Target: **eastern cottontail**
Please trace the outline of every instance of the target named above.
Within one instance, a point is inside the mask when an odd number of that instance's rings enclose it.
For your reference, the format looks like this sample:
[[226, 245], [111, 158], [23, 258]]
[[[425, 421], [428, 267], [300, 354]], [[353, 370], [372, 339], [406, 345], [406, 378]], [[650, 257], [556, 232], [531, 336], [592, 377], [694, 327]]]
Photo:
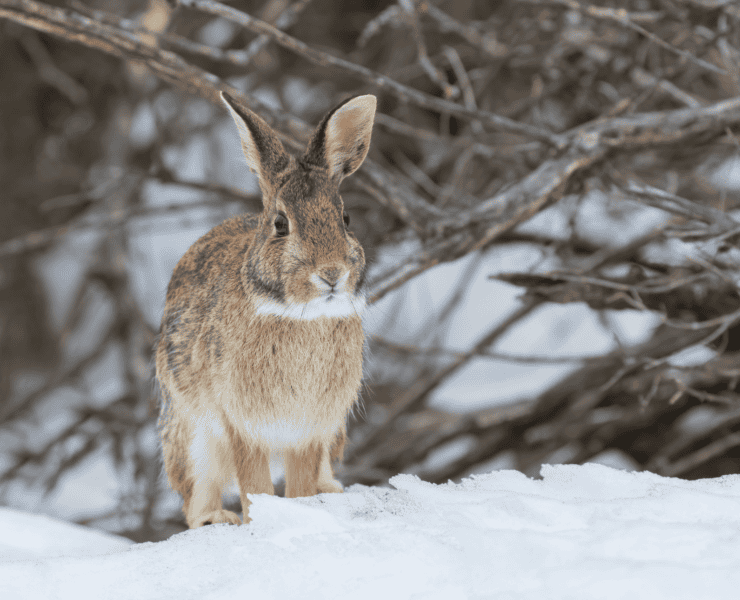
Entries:
[[169, 284], [156, 359], [157, 377], [163, 397], [160, 425], [166, 471], [171, 486], [183, 496], [186, 521], [191, 528], [213, 523], [240, 523], [238, 515], [222, 508], [222, 489], [237, 477], [245, 522], [249, 522], [247, 493], [274, 493], [269, 468], [270, 452], [285, 453], [286, 497], [308, 496], [323, 492], [342, 492], [342, 486], [334, 479], [331, 462], [343, 456], [346, 417], [356, 401], [361, 383], [364, 339], [361, 317], [365, 299], [360, 291], [366, 273], [363, 249], [350, 230], [338, 190], [341, 179], [358, 169], [368, 152], [376, 104], [374, 95], [357, 96], [339, 105], [322, 120], [301, 159], [287, 154], [277, 136], [260, 117], [221, 94], [238, 127], [247, 165], [258, 174], [263, 200], [262, 214], [231, 217], [199, 239], [178, 262]]

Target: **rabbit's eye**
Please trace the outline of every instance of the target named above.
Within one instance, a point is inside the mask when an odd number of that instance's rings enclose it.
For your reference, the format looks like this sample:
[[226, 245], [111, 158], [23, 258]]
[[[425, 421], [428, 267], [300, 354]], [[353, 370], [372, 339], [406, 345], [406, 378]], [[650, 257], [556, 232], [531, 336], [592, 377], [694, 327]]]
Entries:
[[283, 213], [279, 212], [274, 222], [275, 229], [278, 236], [281, 237], [288, 235], [289, 229], [289, 224], [287, 216]]
[[347, 226], [348, 227], [350, 222], [350, 218], [349, 214], [345, 211], [344, 213], [343, 211], [343, 218], [345, 226]]

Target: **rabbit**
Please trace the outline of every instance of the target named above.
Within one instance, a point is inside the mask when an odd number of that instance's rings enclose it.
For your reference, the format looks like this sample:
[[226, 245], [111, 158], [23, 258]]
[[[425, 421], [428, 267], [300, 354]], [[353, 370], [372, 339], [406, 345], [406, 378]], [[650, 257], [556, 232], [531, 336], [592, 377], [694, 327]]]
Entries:
[[169, 283], [156, 356], [156, 376], [162, 396], [159, 427], [168, 482], [183, 497], [183, 512], [189, 528], [218, 523], [242, 524], [237, 513], [223, 509], [222, 490], [236, 478], [245, 522], [250, 523], [248, 494], [275, 494], [268, 464], [272, 453], [284, 455], [287, 498], [344, 491], [332, 471], [332, 463], [342, 459], [346, 436], [346, 419], [358, 398], [362, 379], [365, 342], [362, 320], [366, 266], [363, 248], [350, 230], [339, 189], [341, 180], [358, 169], [368, 153], [376, 107], [374, 95], [361, 95], [345, 101], [324, 116], [300, 159], [287, 153], [274, 131], [258, 116], [222, 92], [221, 97], [237, 125], [246, 162], [258, 176], [263, 202], [262, 214], [231, 217], [196, 241], [178, 262]]

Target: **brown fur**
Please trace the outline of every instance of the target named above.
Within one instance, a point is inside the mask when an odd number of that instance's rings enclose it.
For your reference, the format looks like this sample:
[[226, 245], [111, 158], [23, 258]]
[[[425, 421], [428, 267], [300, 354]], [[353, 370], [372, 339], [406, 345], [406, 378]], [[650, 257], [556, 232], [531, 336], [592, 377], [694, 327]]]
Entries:
[[[183, 496], [183, 510], [190, 528], [212, 523], [240, 523], [238, 516], [222, 507], [221, 493], [234, 477], [238, 482], [245, 522], [249, 522], [249, 493], [274, 493], [269, 470], [270, 454], [281, 450], [285, 454], [286, 497], [343, 491], [333, 476], [331, 461], [341, 460], [346, 439], [345, 420], [357, 398], [362, 376], [363, 330], [359, 312], [365, 264], [363, 249], [342, 221], [343, 204], [337, 189], [342, 178], [358, 168], [367, 154], [375, 107], [375, 97], [363, 96], [347, 101], [328, 114], [319, 126], [303, 158], [288, 155], [270, 128], [257, 116], [223, 96], [237, 124], [248, 165], [259, 174], [264, 206], [262, 214], [230, 218], [199, 239], [180, 260], [170, 280], [156, 357], [157, 376], [163, 396], [160, 424], [166, 472], [171, 486]], [[288, 221], [288, 235], [281, 235], [276, 220], [281, 212]]]

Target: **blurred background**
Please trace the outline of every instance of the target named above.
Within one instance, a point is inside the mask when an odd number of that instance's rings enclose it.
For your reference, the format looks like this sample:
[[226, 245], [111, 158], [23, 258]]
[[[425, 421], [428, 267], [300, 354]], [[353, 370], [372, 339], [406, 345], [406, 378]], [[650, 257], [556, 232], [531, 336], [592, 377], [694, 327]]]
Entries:
[[185, 528], [178, 496], [166, 487], [157, 433], [153, 354], [169, 277], [178, 259], [197, 238], [231, 214], [261, 210], [257, 182], [245, 166], [233, 122], [217, 100], [219, 89], [229, 89], [280, 132], [289, 150], [299, 150], [325, 111], [352, 94], [374, 93], [379, 102], [370, 155], [360, 171], [342, 184], [343, 202], [369, 260], [366, 380], [360, 404], [350, 419], [350, 441], [339, 477], [346, 484], [380, 485], [401, 471], [438, 483], [496, 469], [516, 469], [537, 478], [541, 463], [595, 463], [692, 479], [738, 473], [740, 454], [740, 298], [737, 287], [740, 252], [740, 8], [731, 0], [501, 0], [270, 0], [167, 2], [163, 0], [0, 1], [0, 459], [0, 504], [82, 523], [143, 541], [163, 539]]

